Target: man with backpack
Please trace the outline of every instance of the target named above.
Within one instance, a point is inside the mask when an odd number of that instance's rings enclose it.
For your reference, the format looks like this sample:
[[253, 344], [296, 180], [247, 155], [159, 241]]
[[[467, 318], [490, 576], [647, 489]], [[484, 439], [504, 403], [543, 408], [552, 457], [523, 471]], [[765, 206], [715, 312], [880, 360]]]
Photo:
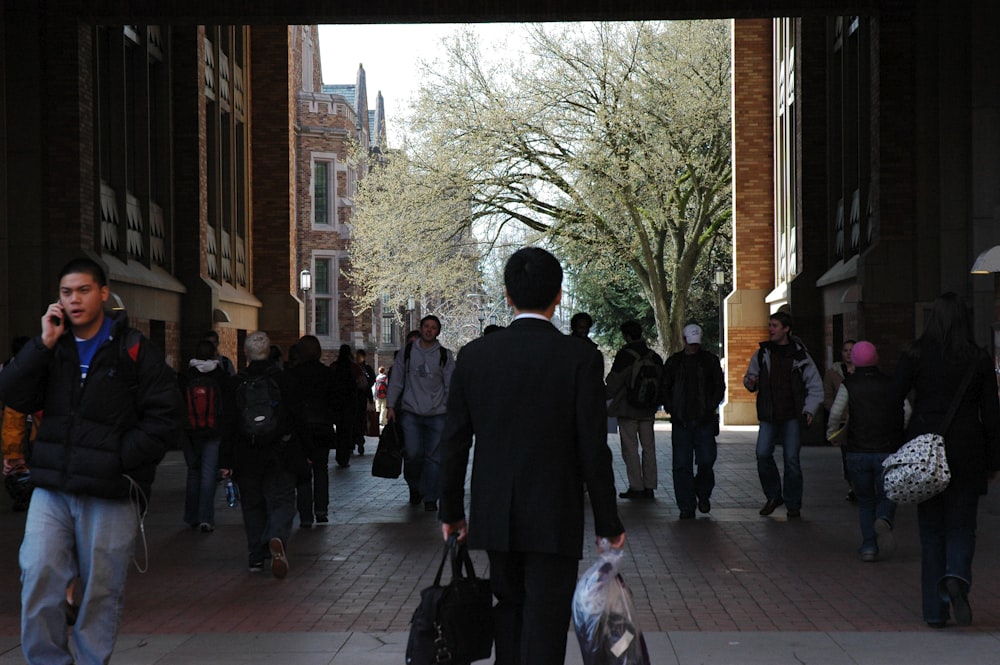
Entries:
[[437, 340], [442, 325], [437, 316], [429, 315], [420, 320], [420, 335], [418, 339], [408, 343], [397, 356], [389, 384], [387, 420], [392, 422], [398, 415], [405, 446], [404, 477], [409, 487], [411, 505], [417, 505], [423, 500], [425, 511], [436, 512], [439, 495], [439, 475], [440, 465], [439, 448], [445, 421], [446, 407], [451, 378], [454, 368], [454, 359], [450, 351], [439, 344]]
[[249, 366], [235, 378], [230, 397], [232, 404], [232, 426], [224, 442], [221, 463], [223, 477], [234, 477], [240, 489], [240, 499], [248, 547], [249, 571], [260, 572], [269, 557], [272, 574], [278, 578], [286, 577], [289, 567], [285, 549], [296, 511], [295, 489], [299, 480], [308, 476], [308, 465], [296, 428], [301, 419], [300, 407], [301, 399], [296, 387], [270, 359], [270, 340], [266, 333], [259, 331], [246, 336], [244, 350]]
[[[714, 466], [717, 457], [718, 407], [725, 395], [725, 382], [719, 357], [702, 348], [702, 328], [696, 324], [689, 324], [683, 328], [684, 349], [670, 356], [665, 363], [661, 384], [662, 392], [661, 403], [671, 416], [672, 434], [673, 483], [680, 519], [694, 519], [696, 506], [703, 514], [711, 510], [710, 497], [715, 485]], [[697, 476], [693, 471], [697, 462]]]
[[[641, 325], [636, 321], [627, 321], [619, 326], [626, 343], [616, 355], [606, 381], [606, 393], [609, 400], [608, 415], [617, 417], [623, 458], [625, 462], [629, 486], [628, 490], [619, 494], [620, 499], [653, 499], [658, 479], [653, 425], [655, 414], [659, 406], [659, 392], [662, 361], [659, 355], [649, 349], [643, 338]], [[642, 449], [641, 459], [639, 451], [640, 444]]]
[[225, 420], [223, 405], [223, 387], [229, 380], [229, 375], [216, 358], [214, 345], [209, 340], [202, 340], [196, 345], [195, 354], [180, 378], [187, 414], [185, 427], [186, 435], [181, 442], [187, 468], [184, 520], [190, 527], [199, 529], [206, 533], [214, 530], [214, 505], [219, 465], [219, 455]]
[[[21, 644], [27, 664], [109, 662], [120, 626], [126, 581], [158, 463], [180, 434], [181, 400], [174, 372], [166, 364], [162, 352], [129, 323], [124, 311], [104, 310], [110, 294], [106, 271], [93, 259], [82, 257], [66, 263], [59, 276], [58, 301], [49, 304], [41, 320], [40, 331], [0, 373], [0, 397], [13, 408], [28, 414], [44, 408], [44, 417], [26, 458], [35, 487], [27, 513], [19, 559], [21, 570]], [[67, 584], [78, 577], [80, 583], [69, 586], [79, 590], [79, 613], [67, 635]]]

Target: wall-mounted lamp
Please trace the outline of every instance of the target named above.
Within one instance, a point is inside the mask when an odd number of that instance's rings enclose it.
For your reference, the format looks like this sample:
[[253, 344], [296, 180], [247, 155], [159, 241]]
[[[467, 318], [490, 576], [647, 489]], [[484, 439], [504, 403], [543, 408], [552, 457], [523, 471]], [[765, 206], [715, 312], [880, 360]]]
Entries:
[[973, 274], [987, 274], [1000, 272], [1000, 244], [981, 253], [975, 261], [970, 272]]

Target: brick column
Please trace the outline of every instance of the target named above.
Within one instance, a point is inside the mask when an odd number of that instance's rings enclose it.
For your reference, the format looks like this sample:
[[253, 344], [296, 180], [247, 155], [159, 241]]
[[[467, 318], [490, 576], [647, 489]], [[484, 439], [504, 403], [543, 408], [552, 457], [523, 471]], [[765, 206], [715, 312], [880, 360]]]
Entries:
[[733, 106], [734, 290], [725, 300], [727, 400], [723, 408], [723, 423], [731, 425], [757, 423], [754, 395], [743, 389], [742, 379], [751, 355], [757, 351], [759, 341], [765, 339], [769, 312], [764, 297], [773, 289], [775, 269], [774, 217], [772, 75], [772, 21], [768, 19], [733, 21]]

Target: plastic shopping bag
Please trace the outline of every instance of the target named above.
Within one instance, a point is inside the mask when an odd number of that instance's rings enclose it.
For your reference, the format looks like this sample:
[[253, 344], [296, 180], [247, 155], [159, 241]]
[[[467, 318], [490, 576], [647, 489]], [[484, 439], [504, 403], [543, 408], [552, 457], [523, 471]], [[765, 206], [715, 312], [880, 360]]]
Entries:
[[582, 575], [577, 584], [573, 599], [573, 617], [575, 630], [580, 646], [584, 665], [650, 665], [648, 651], [635, 617], [636, 613], [631, 593], [619, 572], [623, 551], [604, 546], [605, 550], [594, 564]]

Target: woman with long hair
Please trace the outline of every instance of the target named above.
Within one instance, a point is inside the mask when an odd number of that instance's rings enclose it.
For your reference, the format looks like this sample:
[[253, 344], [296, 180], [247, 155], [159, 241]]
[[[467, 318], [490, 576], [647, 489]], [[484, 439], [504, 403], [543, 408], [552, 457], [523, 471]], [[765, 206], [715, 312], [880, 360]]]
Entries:
[[[921, 578], [923, 619], [933, 628], [942, 628], [951, 617], [960, 625], [969, 625], [973, 617], [967, 596], [971, 586], [979, 496], [986, 493], [988, 484], [1000, 468], [1000, 410], [995, 369], [990, 356], [975, 344], [966, 304], [955, 293], [945, 293], [936, 299], [923, 334], [903, 350], [894, 377], [901, 398], [912, 391], [913, 412], [907, 433], [909, 439], [924, 433], [938, 433], [944, 437], [947, 458], [952, 476], [947, 490], [917, 505], [922, 557]], [[966, 376], [972, 373], [954, 416], [943, 432], [939, 430]]]

